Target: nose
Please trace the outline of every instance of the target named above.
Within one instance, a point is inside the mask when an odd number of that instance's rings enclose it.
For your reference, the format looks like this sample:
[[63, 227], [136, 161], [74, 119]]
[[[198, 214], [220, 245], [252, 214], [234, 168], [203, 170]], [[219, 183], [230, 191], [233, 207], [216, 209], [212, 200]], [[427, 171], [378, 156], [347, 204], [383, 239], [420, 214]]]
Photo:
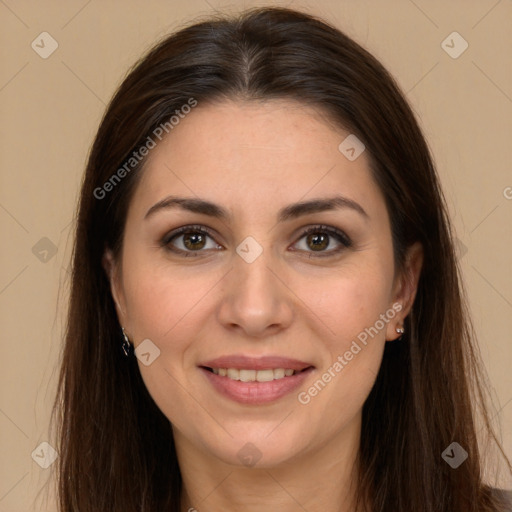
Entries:
[[218, 320], [225, 328], [233, 331], [237, 330], [248, 337], [261, 338], [275, 334], [286, 328], [291, 324], [293, 317], [293, 292], [286, 286], [283, 270], [276, 261], [272, 261], [272, 251], [265, 249], [256, 260], [249, 263], [236, 253], [231, 271], [227, 274], [223, 289], [223, 294], [218, 311]]

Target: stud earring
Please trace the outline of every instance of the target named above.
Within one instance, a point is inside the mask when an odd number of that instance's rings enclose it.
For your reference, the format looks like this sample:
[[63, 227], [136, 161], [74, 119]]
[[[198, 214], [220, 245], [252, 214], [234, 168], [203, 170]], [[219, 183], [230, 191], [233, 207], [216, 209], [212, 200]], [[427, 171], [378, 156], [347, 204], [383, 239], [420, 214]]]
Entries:
[[122, 343], [122, 349], [126, 357], [130, 356], [131, 346], [128, 336], [126, 335], [124, 327], [122, 329], [123, 340]]
[[404, 327], [397, 327], [396, 330], [397, 333], [401, 335], [404, 334], [405, 330]]

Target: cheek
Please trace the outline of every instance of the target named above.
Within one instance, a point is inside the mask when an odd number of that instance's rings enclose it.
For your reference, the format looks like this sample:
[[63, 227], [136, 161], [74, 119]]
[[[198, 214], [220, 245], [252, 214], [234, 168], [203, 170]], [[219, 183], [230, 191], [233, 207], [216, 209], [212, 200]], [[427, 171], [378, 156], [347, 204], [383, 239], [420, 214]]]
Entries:
[[[361, 333], [374, 325], [390, 306], [390, 301], [392, 286], [392, 270], [388, 269], [386, 264], [377, 262], [373, 265], [358, 265], [348, 266], [342, 270], [332, 274], [330, 278], [322, 282], [310, 283], [304, 290], [304, 294], [308, 290], [309, 297], [314, 297], [314, 307], [319, 316], [329, 329], [331, 335], [329, 343], [331, 349], [337, 351], [336, 355]], [[378, 327], [384, 337], [384, 329], [379, 321]]]
[[176, 333], [184, 329], [193, 329], [193, 318], [201, 311], [203, 299], [214, 286], [219, 277], [216, 272], [194, 276], [193, 270], [181, 271], [166, 264], [156, 265], [147, 258], [134, 259], [126, 263], [126, 268], [132, 269], [124, 279], [128, 319], [135, 339], [153, 338], [162, 342], [170, 336], [171, 332], [174, 339]]
[[159, 349], [159, 355], [148, 367], [140, 360], [138, 364], [141, 376], [148, 391], [157, 405], [166, 417], [179, 429], [191, 429], [187, 423], [188, 411], [194, 404], [185, 384], [190, 367], [193, 348], [205, 318], [211, 315], [211, 310], [206, 311], [208, 291], [213, 289], [219, 278], [214, 275], [193, 276], [191, 272], [186, 273], [138, 261], [132, 260], [128, 268], [134, 269], [125, 279], [127, 313], [135, 347], [144, 339], [150, 339]]
[[326, 414], [333, 410], [342, 411], [337, 422], [333, 422], [332, 429], [360, 409], [371, 389], [378, 373], [385, 344], [386, 329], [388, 322], [392, 321], [396, 313], [390, 304], [392, 284], [392, 271], [386, 263], [377, 261], [374, 265], [357, 266], [348, 267], [333, 276], [325, 293], [321, 293], [319, 284], [309, 288], [311, 296], [316, 296], [315, 310], [322, 313], [322, 320], [329, 328], [330, 335], [322, 341], [329, 355], [324, 366], [318, 373], [318, 378], [309, 389], [305, 389], [301, 399], [303, 403], [315, 402], [315, 406]]

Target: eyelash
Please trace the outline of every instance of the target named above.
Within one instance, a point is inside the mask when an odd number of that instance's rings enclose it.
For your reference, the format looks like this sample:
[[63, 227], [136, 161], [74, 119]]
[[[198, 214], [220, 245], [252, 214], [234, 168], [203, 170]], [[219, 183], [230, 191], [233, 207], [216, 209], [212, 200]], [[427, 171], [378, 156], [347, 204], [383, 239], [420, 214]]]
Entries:
[[[328, 257], [339, 253], [343, 250], [352, 246], [352, 242], [348, 236], [343, 232], [335, 228], [324, 225], [318, 225], [309, 227], [301, 233], [297, 241], [312, 233], [323, 233], [333, 237], [343, 246], [340, 248], [328, 251], [322, 251], [318, 253], [314, 251], [305, 251], [311, 253], [310, 257]], [[186, 257], [196, 257], [205, 250], [191, 251], [185, 251], [171, 246], [170, 243], [176, 238], [183, 234], [188, 233], [196, 234], [197, 233], [209, 236], [210, 238], [214, 239], [214, 233], [209, 229], [203, 226], [197, 225], [190, 225], [181, 227], [166, 235], [161, 241], [161, 246], [165, 249], [171, 252], [184, 255]]]

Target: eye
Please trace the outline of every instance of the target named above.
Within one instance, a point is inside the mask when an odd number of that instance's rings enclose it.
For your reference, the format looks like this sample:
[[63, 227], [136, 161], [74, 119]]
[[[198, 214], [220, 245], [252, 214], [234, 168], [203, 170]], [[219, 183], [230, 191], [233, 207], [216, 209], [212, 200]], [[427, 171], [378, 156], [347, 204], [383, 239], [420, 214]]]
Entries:
[[[213, 233], [208, 229], [203, 226], [184, 226], [166, 235], [161, 241], [161, 245], [170, 251], [177, 253], [181, 253], [187, 256], [195, 256], [194, 252], [198, 253], [204, 250], [221, 249], [221, 246], [214, 242], [213, 237]], [[208, 246], [208, 239], [210, 239], [210, 246]]]
[[[198, 225], [182, 226], [168, 234], [162, 239], [161, 244], [166, 250], [186, 256], [198, 256], [206, 250], [218, 250], [224, 248], [215, 242], [213, 232], [209, 229], [203, 226]], [[336, 228], [323, 225], [311, 227], [302, 232], [298, 241], [293, 245], [300, 245], [301, 240], [305, 239], [304, 243], [297, 249], [291, 249], [310, 253], [309, 257], [322, 257], [331, 256], [338, 253], [352, 245], [350, 238], [343, 232]], [[327, 251], [332, 245], [336, 246]]]
[[[296, 245], [302, 240], [306, 239], [299, 250], [311, 253], [309, 257], [323, 257], [332, 255], [338, 253], [352, 245], [350, 238], [344, 233], [336, 228], [322, 225], [318, 226], [313, 226], [304, 231]], [[335, 249], [325, 250], [333, 245], [333, 238], [335, 242]]]

